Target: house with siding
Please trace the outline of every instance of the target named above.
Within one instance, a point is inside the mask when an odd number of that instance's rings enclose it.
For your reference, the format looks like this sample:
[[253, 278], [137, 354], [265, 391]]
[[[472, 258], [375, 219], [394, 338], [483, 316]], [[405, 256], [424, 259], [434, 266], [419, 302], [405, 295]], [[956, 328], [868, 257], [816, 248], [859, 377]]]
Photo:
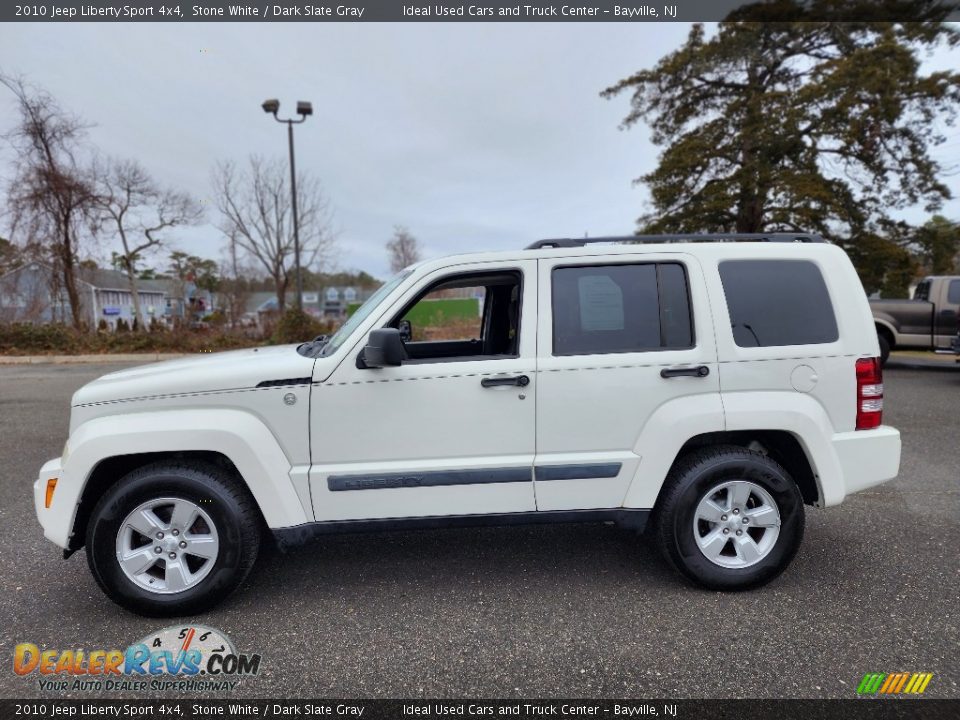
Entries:
[[[33, 262], [0, 276], [0, 322], [30, 322], [35, 323], [70, 322], [72, 316], [66, 291], [62, 288], [59, 276], [51, 267], [39, 262]], [[78, 268], [77, 273], [77, 285], [82, 314], [90, 327], [97, 327], [102, 319], [112, 330], [121, 318], [129, 325], [135, 317], [133, 298], [126, 275], [112, 269]], [[154, 319], [167, 324], [177, 312], [169, 280], [138, 280], [138, 293], [142, 311], [146, 324]]]
[[[319, 319], [343, 322], [356, 307], [376, 291], [376, 288], [362, 288], [346, 286], [329, 286], [317, 289], [303, 291], [303, 307], [305, 312]], [[275, 292], [253, 292], [247, 297], [245, 307], [245, 316], [258, 326], [262, 326], [263, 320], [278, 313], [278, 302]], [[295, 307], [296, 297], [294, 292], [288, 292], [285, 297], [287, 309]]]

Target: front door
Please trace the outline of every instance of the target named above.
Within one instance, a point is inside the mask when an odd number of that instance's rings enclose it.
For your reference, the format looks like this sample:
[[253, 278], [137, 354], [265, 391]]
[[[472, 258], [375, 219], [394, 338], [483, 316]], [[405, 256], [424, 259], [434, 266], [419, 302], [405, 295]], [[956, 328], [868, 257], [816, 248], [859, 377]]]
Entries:
[[370, 369], [358, 367], [357, 358], [367, 339], [362, 336], [329, 378], [314, 387], [311, 399], [311, 495], [317, 521], [452, 516], [535, 511], [532, 470], [535, 447], [537, 261], [526, 259], [507, 263], [473, 263], [430, 273], [383, 312], [375, 327], [397, 327], [404, 334], [408, 358], [399, 366]]

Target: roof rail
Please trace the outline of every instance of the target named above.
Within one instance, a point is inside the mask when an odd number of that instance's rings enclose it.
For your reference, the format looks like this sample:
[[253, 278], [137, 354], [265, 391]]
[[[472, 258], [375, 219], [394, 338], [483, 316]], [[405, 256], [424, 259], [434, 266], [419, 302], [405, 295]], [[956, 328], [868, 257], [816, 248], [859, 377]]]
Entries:
[[572, 238], [542, 239], [528, 245], [525, 249], [560, 248], [582, 247], [589, 244], [612, 243], [647, 243], [652, 244], [685, 242], [770, 242], [793, 243], [823, 243], [827, 242], [821, 235], [814, 233], [691, 233], [687, 234], [666, 234]]

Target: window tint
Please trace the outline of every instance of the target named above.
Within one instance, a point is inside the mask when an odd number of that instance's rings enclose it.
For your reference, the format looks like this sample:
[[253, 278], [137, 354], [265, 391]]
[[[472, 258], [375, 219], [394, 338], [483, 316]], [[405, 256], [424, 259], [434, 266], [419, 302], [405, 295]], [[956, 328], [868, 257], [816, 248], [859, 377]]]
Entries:
[[761, 347], [828, 343], [838, 340], [837, 324], [825, 283], [818, 267], [810, 261], [774, 260], [737, 260], [720, 262], [719, 269], [730, 315], [734, 340], [739, 347]]
[[647, 263], [580, 267], [558, 268], [552, 272], [554, 355], [633, 352], [692, 346], [692, 332], [686, 275], [682, 266], [675, 263]]
[[960, 303], [960, 280], [952, 280], [949, 285], [948, 290], [948, 302], [952, 304], [956, 304]]
[[693, 337], [688, 290], [685, 271], [681, 265], [672, 263], [658, 265], [660, 276], [660, 296], [662, 346], [669, 348], [693, 347]]

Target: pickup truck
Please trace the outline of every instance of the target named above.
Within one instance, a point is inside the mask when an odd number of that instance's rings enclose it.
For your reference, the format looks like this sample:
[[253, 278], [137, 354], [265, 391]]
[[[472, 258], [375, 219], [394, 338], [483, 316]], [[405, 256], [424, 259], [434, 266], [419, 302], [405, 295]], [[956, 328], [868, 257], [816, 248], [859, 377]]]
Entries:
[[918, 284], [911, 299], [882, 299], [869, 301], [880, 344], [881, 358], [885, 364], [891, 349], [920, 349], [950, 352], [952, 343], [958, 332], [958, 311], [960, 307], [960, 276], [929, 276]]

